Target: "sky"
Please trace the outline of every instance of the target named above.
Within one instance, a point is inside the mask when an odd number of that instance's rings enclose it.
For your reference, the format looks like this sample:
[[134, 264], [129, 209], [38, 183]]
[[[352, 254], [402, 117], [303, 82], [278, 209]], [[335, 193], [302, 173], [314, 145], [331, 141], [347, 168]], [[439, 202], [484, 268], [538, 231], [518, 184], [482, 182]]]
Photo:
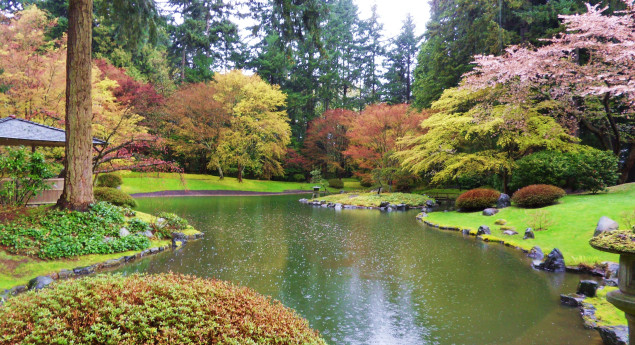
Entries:
[[359, 15], [360, 19], [366, 19], [370, 17], [373, 4], [377, 4], [377, 11], [381, 22], [384, 26], [384, 33], [385, 37], [393, 37], [398, 35], [408, 12], [413, 16], [416, 27], [416, 34], [419, 35], [423, 34], [425, 30], [425, 25], [430, 17], [428, 0], [353, 0], [359, 9]]

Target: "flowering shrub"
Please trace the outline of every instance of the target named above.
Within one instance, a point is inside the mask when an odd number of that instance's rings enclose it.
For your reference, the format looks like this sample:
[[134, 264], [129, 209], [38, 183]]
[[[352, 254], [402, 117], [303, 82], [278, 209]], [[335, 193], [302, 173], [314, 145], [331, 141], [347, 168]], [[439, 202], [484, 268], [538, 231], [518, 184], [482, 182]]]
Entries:
[[456, 199], [455, 203], [456, 207], [465, 210], [481, 210], [489, 207], [495, 204], [500, 196], [500, 192], [492, 189], [480, 188], [476, 188], [468, 191], [462, 194]]
[[58, 281], [49, 289], [24, 293], [8, 300], [0, 310], [0, 333], [5, 344], [168, 344], [296, 344], [319, 345], [326, 344], [316, 331], [310, 329], [308, 322], [279, 302], [258, 294], [250, 289], [236, 286], [226, 282], [170, 273], [155, 275], [100, 275], [76, 280]]
[[524, 207], [539, 207], [549, 205], [554, 203], [566, 194], [564, 190], [556, 186], [541, 184], [531, 185], [523, 188], [515, 192], [512, 197], [512, 201], [519, 206]]

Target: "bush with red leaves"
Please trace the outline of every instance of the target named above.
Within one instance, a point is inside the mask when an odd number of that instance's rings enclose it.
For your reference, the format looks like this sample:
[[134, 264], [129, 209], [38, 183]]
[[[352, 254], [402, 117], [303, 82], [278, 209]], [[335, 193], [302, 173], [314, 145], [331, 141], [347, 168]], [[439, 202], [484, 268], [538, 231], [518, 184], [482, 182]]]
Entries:
[[489, 207], [495, 204], [500, 196], [500, 192], [492, 189], [480, 188], [476, 188], [468, 191], [462, 194], [456, 199], [455, 204], [457, 208], [468, 211], [481, 210]]
[[556, 186], [543, 184], [536, 184], [527, 186], [515, 192], [512, 197], [512, 201], [517, 205], [521, 207], [540, 207], [554, 204], [559, 199], [566, 195], [564, 190]]

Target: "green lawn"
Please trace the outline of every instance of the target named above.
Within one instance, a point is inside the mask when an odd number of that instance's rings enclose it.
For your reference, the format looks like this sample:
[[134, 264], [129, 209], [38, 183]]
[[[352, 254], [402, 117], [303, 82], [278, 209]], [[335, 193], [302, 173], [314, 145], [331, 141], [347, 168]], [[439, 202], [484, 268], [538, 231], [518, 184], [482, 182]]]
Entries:
[[[245, 179], [240, 184], [235, 177], [226, 177], [221, 181], [217, 176], [197, 174], [159, 173], [150, 173], [120, 172], [123, 178], [122, 190], [128, 194], [143, 193], [171, 190], [229, 190], [263, 192], [283, 192], [289, 190], [302, 190], [311, 191], [313, 184], [305, 182], [301, 183], [295, 182], [256, 180]], [[344, 190], [356, 190], [362, 188], [356, 179], [344, 179]], [[340, 191], [329, 187], [329, 191]]]
[[[87, 266], [126, 256], [137, 254], [142, 251], [132, 251], [110, 254], [92, 254], [69, 259], [49, 260], [42, 260], [27, 256], [9, 254], [0, 248], [0, 291], [20, 285], [26, 285], [29, 280], [38, 276], [51, 274], [59, 271], [63, 269], [72, 269], [78, 267]], [[153, 240], [150, 248], [168, 245], [172, 242], [168, 240]]]
[[[556, 247], [562, 251], [567, 265], [572, 265], [580, 263], [589, 264], [605, 261], [618, 262], [618, 255], [601, 252], [592, 248], [588, 243], [601, 216], [608, 216], [624, 226], [625, 222], [624, 217], [626, 213], [632, 214], [635, 207], [635, 183], [610, 188], [608, 193], [576, 195], [569, 195], [562, 198], [558, 204], [538, 209], [525, 209], [514, 207], [502, 209], [497, 215], [489, 217], [484, 216], [479, 212], [466, 213], [452, 212], [431, 212], [426, 220], [436, 224], [464, 228], [476, 229], [481, 225], [488, 225], [492, 231], [491, 237], [504, 240], [513, 245], [528, 249], [535, 245], [540, 246], [545, 253]], [[536, 239], [522, 240], [524, 231], [529, 225], [529, 221], [536, 211], [546, 211], [548, 218], [553, 224], [547, 230], [535, 232]], [[506, 226], [514, 227], [519, 234], [512, 236], [503, 235], [499, 225], [493, 223], [498, 219], [503, 219], [507, 221]]]
[[423, 206], [429, 198], [423, 195], [403, 193], [383, 193], [379, 195], [375, 193], [349, 193], [347, 194], [334, 194], [314, 199], [316, 200], [342, 204], [369, 207], [379, 207], [382, 202], [388, 202], [392, 204], [406, 204], [410, 206]]

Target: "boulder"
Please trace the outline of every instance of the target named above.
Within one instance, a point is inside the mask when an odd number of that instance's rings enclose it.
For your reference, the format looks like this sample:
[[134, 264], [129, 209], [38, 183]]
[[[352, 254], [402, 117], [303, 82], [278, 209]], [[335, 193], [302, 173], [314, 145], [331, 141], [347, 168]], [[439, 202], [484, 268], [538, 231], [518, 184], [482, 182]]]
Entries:
[[500, 209], [508, 207], [512, 206], [511, 205], [511, 200], [510, 196], [502, 192], [497, 201], [497, 208]]
[[579, 284], [578, 285], [576, 293], [584, 295], [588, 297], [595, 297], [596, 295], [596, 291], [598, 287], [598, 282], [597, 282], [593, 280], [580, 280]]
[[606, 267], [605, 270], [605, 278], [617, 278], [618, 276], [619, 269], [619, 265], [618, 263], [606, 261], [601, 263]]
[[598, 329], [604, 345], [629, 345], [628, 336], [628, 326], [613, 326], [605, 327], [603, 326]]
[[342, 210], [343, 206], [342, 204], [338, 203], [336, 205], [335, 203], [334, 209], [337, 210]]
[[583, 300], [584, 302], [585, 297], [584, 295], [574, 294], [561, 294], [560, 297], [560, 304], [565, 305], [573, 307], [577, 307], [581, 306], [582, 302]]
[[504, 225], [508, 222], [504, 219], [497, 219], [495, 222], [496, 225]]
[[620, 284], [619, 283], [618, 279], [614, 278], [609, 278], [607, 279], [603, 279], [603, 284], [606, 286], [616, 287]]
[[390, 203], [386, 201], [382, 201], [382, 203], [381, 201], [379, 207], [388, 207]]
[[463, 229], [462, 232], [462, 234], [468, 236], [466, 235], [470, 235], [470, 230], [468, 229]]
[[303, 198], [299, 200], [299, 202], [304, 204], [308, 203], [308, 199], [304, 198]]
[[428, 217], [428, 214], [424, 212], [420, 212], [422, 213], [419, 213], [416, 217], [417, 220], [421, 220], [426, 217]]
[[617, 222], [605, 216], [604, 216], [600, 218], [600, 219], [595, 230], [594, 236], [598, 236], [600, 234], [604, 232], [607, 232], [617, 230], [619, 226]]
[[396, 207], [396, 209], [402, 211], [406, 211], [407, 207], [407, 205], [405, 204], [397, 204]]
[[63, 269], [58, 272], [58, 276], [60, 279], [64, 279], [72, 277], [74, 275], [73, 271], [65, 269]]
[[39, 290], [44, 288], [50, 284], [54, 281], [51, 277], [45, 276], [38, 276], [38, 277], [31, 279], [28, 283], [28, 289], [31, 290]]
[[538, 268], [548, 271], [557, 273], [566, 271], [566, 267], [562, 253], [555, 247], [547, 256], [544, 262], [541, 263]]
[[499, 212], [499, 210], [495, 208], [487, 208], [482, 211], [482, 213], [483, 215], [488, 216], [492, 216]]
[[544, 258], [544, 254], [540, 247], [536, 246], [534, 246], [529, 252], [527, 256], [530, 258], [537, 260], [541, 260]]
[[426, 206], [431, 207], [435, 206], [436, 202], [434, 199], [430, 199], [425, 202], [425, 204]]
[[535, 237], [535, 235], [532, 229], [533, 228], [527, 228], [525, 231], [523, 239], [525, 240], [528, 239], [534, 239]]
[[477, 232], [477, 236], [484, 235], [490, 235], [491, 233], [490, 227], [483, 225], [479, 227]]
[[130, 233], [128, 229], [124, 227], [122, 227], [119, 231], [119, 237], [125, 237], [130, 235]]
[[149, 230], [147, 230], [140, 234], [142, 234], [142, 235], [147, 237], [148, 238], [153, 238], [154, 236], [154, 234]]
[[95, 273], [95, 268], [92, 266], [87, 266], [83, 267], [78, 267], [73, 269], [74, 274], [77, 275], [86, 275], [90, 274]]
[[516, 235], [519, 233], [513, 230], [506, 230], [502, 232], [504, 233], [502, 234], [512, 236], [512, 235]]

